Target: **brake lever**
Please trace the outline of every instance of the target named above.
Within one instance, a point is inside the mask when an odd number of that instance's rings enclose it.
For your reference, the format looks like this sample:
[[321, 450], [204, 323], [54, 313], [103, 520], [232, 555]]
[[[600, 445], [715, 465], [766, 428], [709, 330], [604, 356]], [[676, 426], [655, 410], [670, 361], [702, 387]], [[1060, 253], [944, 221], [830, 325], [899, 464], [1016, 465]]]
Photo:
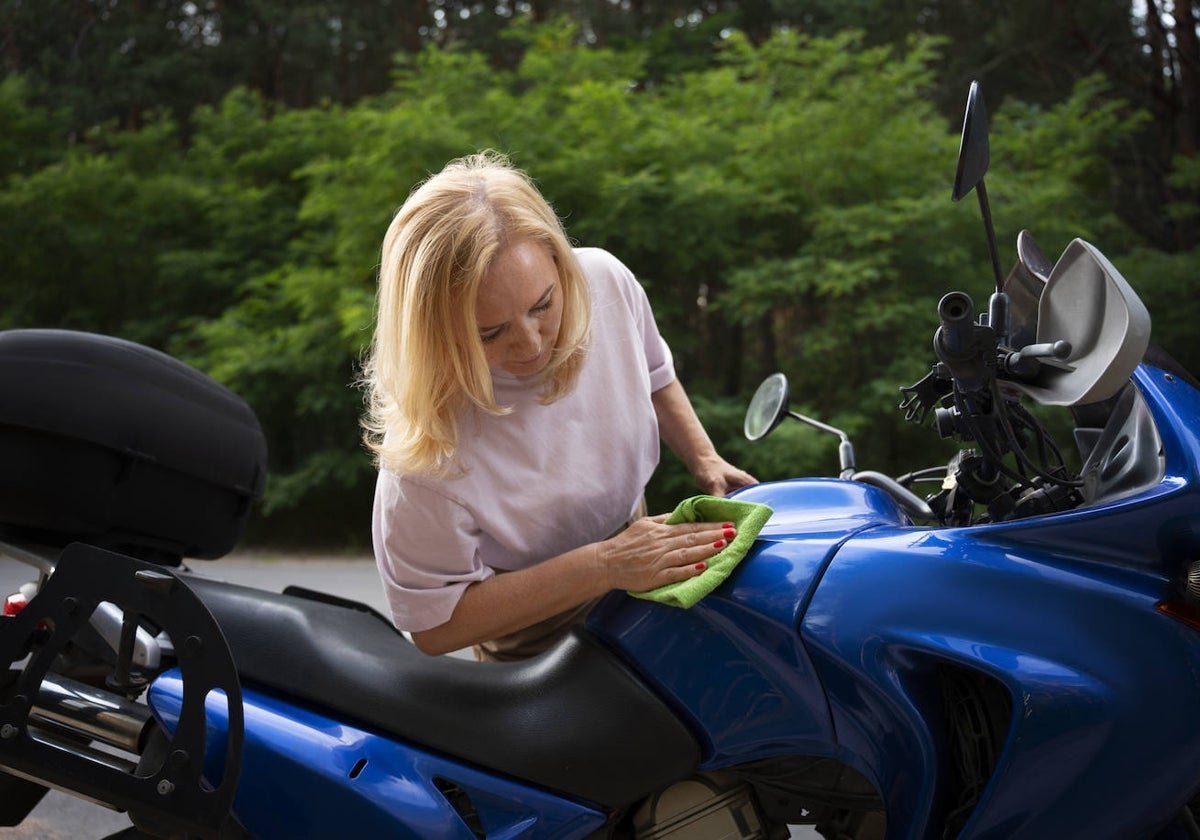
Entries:
[[1002, 363], [1003, 368], [1010, 373], [1019, 376], [1034, 376], [1043, 365], [1068, 372], [1075, 369], [1073, 365], [1068, 364], [1065, 360], [1071, 356], [1072, 348], [1070, 341], [1056, 341], [1029, 345], [1008, 354]]

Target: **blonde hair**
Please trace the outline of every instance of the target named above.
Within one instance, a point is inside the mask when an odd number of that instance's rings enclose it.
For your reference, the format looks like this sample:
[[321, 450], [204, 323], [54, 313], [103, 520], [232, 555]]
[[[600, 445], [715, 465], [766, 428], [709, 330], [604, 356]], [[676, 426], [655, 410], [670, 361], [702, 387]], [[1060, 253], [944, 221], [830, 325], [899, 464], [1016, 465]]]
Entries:
[[585, 356], [590, 320], [589, 296], [582, 271], [559, 218], [528, 177], [499, 153], [487, 151], [451, 161], [443, 170], [418, 186], [393, 218], [382, 245], [373, 343], [363, 371], [367, 394], [364, 438], [378, 465], [399, 472], [446, 476], [455, 470], [460, 423], [472, 408], [500, 416], [511, 409], [497, 404], [474, 311], [480, 281], [499, 254], [517, 240], [530, 239], [547, 247], [557, 265], [563, 297], [562, 319], [556, 344], [542, 377], [542, 403], [550, 403], [567, 393], [576, 381]]

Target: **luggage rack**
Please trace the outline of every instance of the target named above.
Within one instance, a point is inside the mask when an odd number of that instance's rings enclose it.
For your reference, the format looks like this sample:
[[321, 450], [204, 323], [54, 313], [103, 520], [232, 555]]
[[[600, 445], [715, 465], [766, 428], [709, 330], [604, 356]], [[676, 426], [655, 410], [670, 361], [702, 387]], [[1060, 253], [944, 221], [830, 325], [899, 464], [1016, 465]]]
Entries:
[[6, 537], [0, 537], [0, 557], [5, 557], [35, 568], [43, 575], [47, 576], [52, 573], [61, 550], [60, 548], [30, 541], [17, 541]]
[[[6, 557], [29, 566], [38, 571], [38, 579], [34, 583], [38, 591], [53, 573], [63, 549], [38, 543], [0, 539], [0, 557]], [[130, 651], [132, 664], [140, 668], [155, 669], [160, 667], [164, 658], [174, 655], [174, 645], [164, 630], [154, 635], [139, 625], [134, 631], [132, 647]], [[121, 608], [109, 601], [101, 601], [97, 605], [88, 622], [115, 655], [120, 649], [125, 615]], [[14, 597], [7, 593], [0, 593], [7, 598]], [[20, 606], [14, 612], [24, 608]]]
[[[20, 612], [0, 619], [0, 657], [8, 671], [0, 701], [0, 770], [36, 784], [61, 789], [130, 813], [134, 821], [206, 838], [219, 836], [229, 814], [239, 774], [244, 733], [240, 681], [225, 639], [208, 609], [184, 582], [162, 567], [81, 543], [72, 543], [55, 559], [26, 545], [3, 542], [0, 551], [50, 571], [43, 577], [38, 593]], [[153, 672], [170, 665], [187, 685], [178, 723], [168, 732], [137, 699], [146, 684], [142, 669]], [[99, 629], [117, 615], [115, 664], [105, 655], [95, 661], [112, 669], [107, 678], [88, 668], [77, 675], [73, 669], [58, 670], [73, 657], [62, 655], [78, 643], [88, 647], [92, 628]], [[219, 704], [230, 722], [223, 745], [215, 743], [211, 761], [206, 761], [206, 704]], [[142, 665], [137, 658], [153, 654], [158, 660]]]

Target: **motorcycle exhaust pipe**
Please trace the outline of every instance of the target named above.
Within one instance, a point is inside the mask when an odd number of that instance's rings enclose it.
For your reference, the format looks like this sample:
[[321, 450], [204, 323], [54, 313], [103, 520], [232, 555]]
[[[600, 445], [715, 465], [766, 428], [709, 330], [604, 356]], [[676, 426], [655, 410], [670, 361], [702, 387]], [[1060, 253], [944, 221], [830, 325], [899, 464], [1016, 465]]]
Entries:
[[47, 726], [102, 743], [133, 754], [140, 754], [148, 727], [153, 718], [152, 713], [146, 705], [133, 702], [119, 695], [99, 689], [55, 673], [43, 679], [29, 717], [29, 724]]

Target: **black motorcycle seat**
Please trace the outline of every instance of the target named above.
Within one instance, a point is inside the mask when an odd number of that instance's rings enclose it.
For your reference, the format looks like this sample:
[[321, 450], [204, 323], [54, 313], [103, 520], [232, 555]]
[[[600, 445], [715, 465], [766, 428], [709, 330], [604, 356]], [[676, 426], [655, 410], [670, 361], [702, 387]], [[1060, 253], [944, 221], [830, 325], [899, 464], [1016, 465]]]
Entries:
[[695, 771], [700, 748], [689, 730], [631, 670], [584, 631], [578, 629], [543, 655], [519, 663], [485, 663], [423, 654], [378, 613], [186, 575], [185, 579], [213, 614], [225, 636], [244, 685], [357, 722], [365, 727], [487, 770], [609, 808], [623, 807]]

